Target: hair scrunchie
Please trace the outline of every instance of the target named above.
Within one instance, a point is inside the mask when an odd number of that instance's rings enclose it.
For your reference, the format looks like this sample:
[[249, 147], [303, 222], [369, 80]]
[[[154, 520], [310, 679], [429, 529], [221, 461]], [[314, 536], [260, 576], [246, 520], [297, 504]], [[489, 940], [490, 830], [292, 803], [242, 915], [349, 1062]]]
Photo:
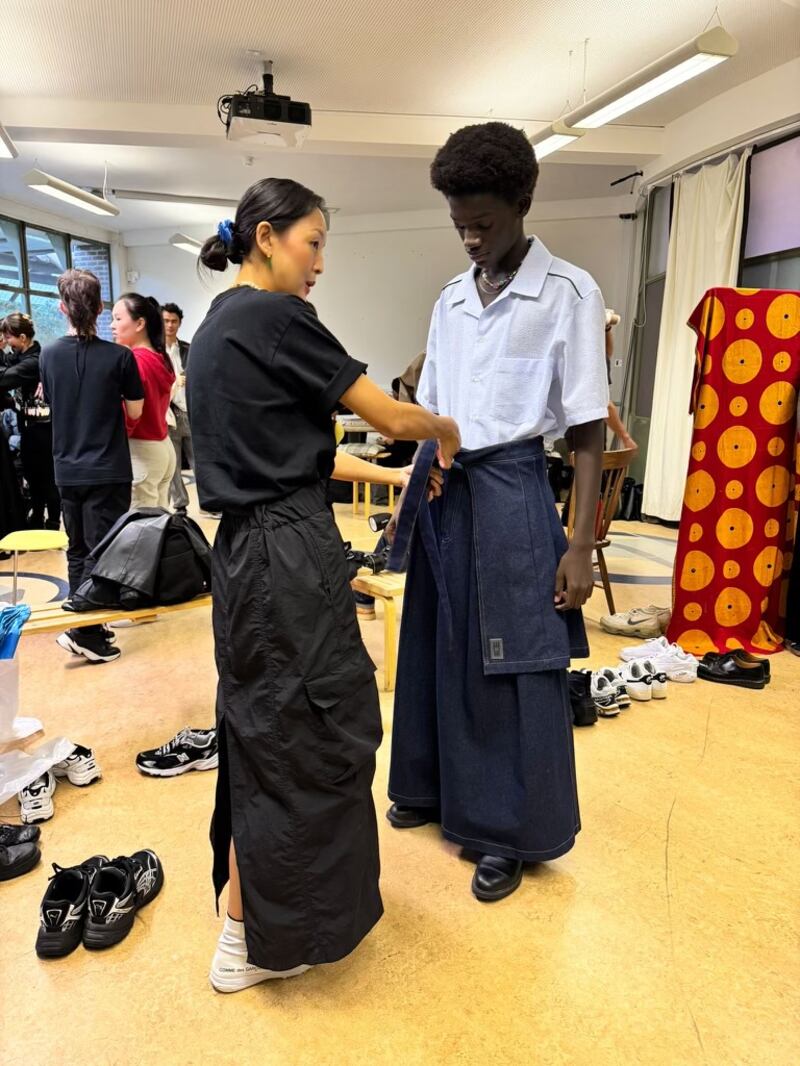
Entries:
[[227, 249], [229, 249], [233, 242], [233, 221], [229, 219], [219, 222], [217, 229], [217, 234], [220, 239]]

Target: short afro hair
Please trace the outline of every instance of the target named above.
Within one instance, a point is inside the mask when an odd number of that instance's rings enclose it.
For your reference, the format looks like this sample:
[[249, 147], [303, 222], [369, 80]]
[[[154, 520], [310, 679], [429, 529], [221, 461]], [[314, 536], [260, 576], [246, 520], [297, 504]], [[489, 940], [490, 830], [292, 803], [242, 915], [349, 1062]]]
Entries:
[[533, 195], [539, 171], [534, 151], [526, 135], [520, 130], [499, 121], [464, 127], [453, 134], [438, 152], [431, 166], [431, 184], [448, 198], [490, 192], [512, 205], [528, 195]]

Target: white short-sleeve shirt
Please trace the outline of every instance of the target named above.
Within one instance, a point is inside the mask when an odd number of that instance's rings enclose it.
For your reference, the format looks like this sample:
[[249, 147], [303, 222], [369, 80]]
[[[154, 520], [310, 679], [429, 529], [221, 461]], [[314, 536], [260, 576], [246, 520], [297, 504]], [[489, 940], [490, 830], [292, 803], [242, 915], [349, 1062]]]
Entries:
[[460, 427], [463, 448], [474, 449], [536, 436], [560, 437], [571, 427], [607, 417], [609, 397], [605, 351], [605, 305], [597, 284], [584, 270], [554, 257], [537, 238], [532, 244], [512, 283], [484, 309], [479, 298], [474, 267], [445, 286], [434, 309], [423, 370], [417, 393], [418, 402], [431, 411], [454, 418]]

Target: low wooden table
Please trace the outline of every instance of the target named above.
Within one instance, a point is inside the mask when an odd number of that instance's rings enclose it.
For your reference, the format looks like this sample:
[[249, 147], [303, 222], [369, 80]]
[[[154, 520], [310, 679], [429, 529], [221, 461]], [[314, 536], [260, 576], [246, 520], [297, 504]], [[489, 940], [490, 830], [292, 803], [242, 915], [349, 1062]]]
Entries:
[[32, 607], [30, 617], [23, 627], [22, 632], [23, 636], [39, 633], [60, 632], [68, 629], [107, 624], [124, 620], [151, 621], [162, 615], [211, 605], [212, 597], [208, 592], [189, 601], [173, 605], [142, 608], [134, 610], [102, 609], [85, 612], [72, 612], [63, 610], [60, 601], [41, 604]]

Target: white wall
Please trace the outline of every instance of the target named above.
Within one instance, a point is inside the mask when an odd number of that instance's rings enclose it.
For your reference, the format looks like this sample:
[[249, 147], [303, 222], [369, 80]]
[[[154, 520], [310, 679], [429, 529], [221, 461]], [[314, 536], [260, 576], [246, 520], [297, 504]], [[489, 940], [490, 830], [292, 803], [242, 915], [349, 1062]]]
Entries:
[[[425, 346], [432, 307], [443, 285], [469, 265], [445, 210], [380, 216], [335, 218], [326, 253], [326, 269], [312, 296], [322, 321], [336, 334], [351, 354], [369, 364], [371, 376], [382, 386], [387, 386]], [[543, 204], [538, 220], [535, 209], [529, 231], [537, 234], [553, 254], [572, 261], [595, 276], [607, 302], [625, 313], [632, 224], [620, 221], [617, 212], [628, 207], [626, 199], [610, 198], [598, 201], [573, 201], [563, 205]], [[211, 283], [197, 279], [194, 257], [166, 244], [166, 236], [137, 234], [135, 240], [159, 239], [162, 243], [128, 247], [128, 269], [141, 272], [136, 288], [163, 301], [176, 300], [185, 311], [184, 335], [190, 339], [215, 293], [230, 284], [232, 273], [215, 276]]]

